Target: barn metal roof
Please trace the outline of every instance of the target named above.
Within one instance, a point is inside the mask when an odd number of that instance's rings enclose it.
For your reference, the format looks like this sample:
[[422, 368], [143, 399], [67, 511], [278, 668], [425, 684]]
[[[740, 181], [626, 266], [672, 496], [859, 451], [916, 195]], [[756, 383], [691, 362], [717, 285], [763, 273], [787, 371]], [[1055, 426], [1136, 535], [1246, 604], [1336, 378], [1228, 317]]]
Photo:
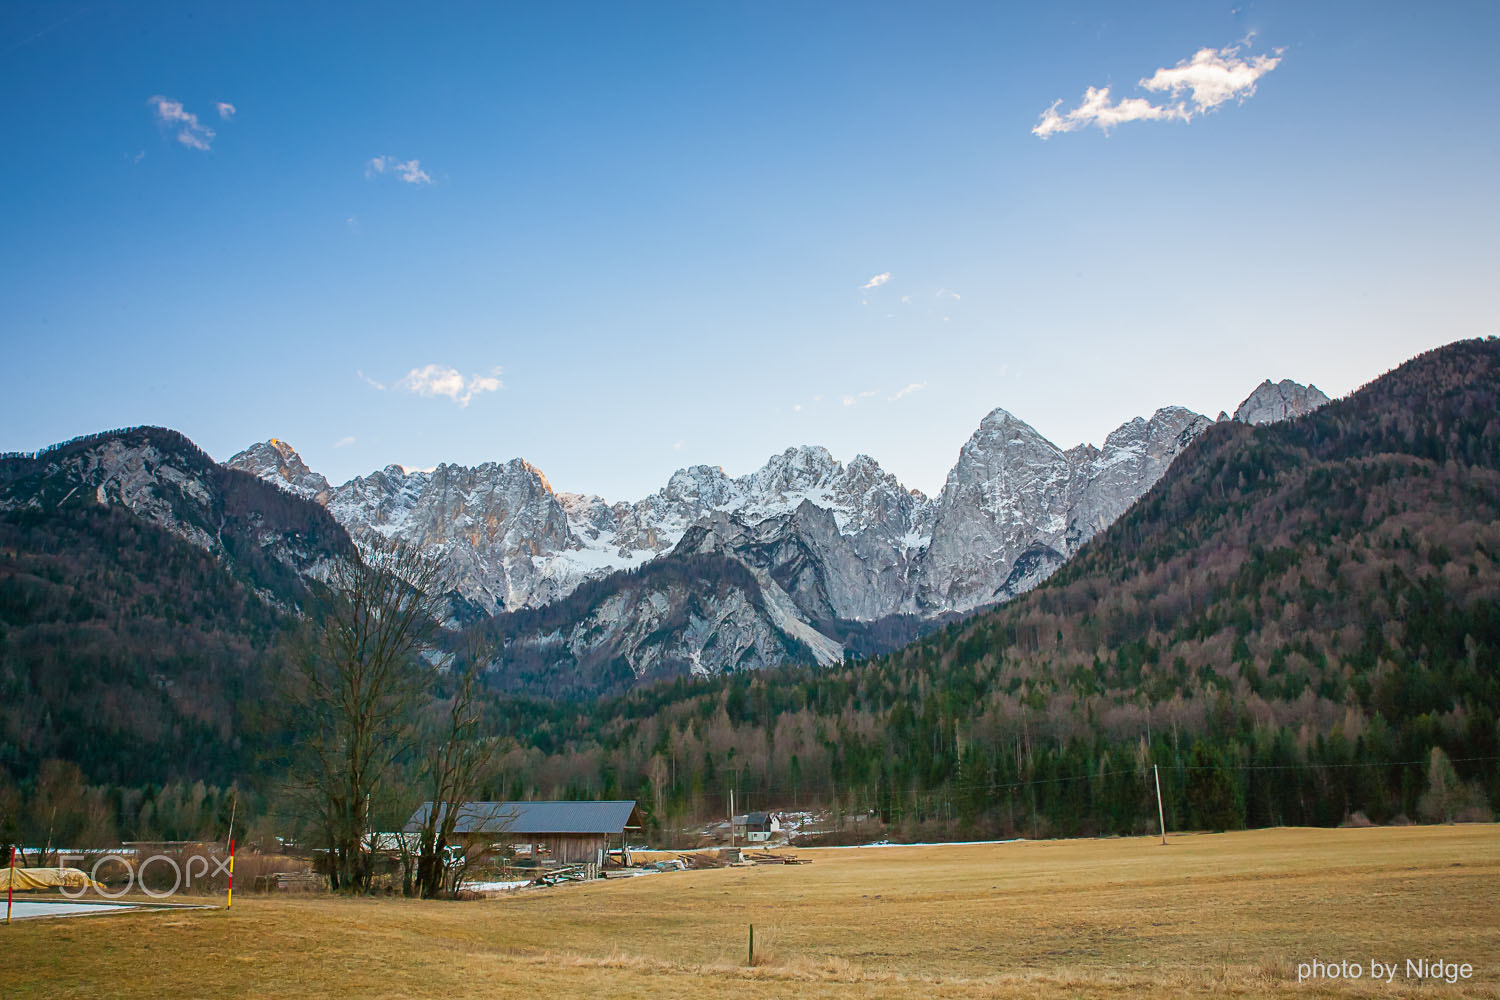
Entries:
[[[635, 800], [611, 800], [607, 801], [538, 801], [468, 802], [459, 807], [454, 832], [460, 834], [488, 833], [499, 834], [617, 834], [640, 825]], [[429, 800], [419, 807], [406, 826], [407, 831], [419, 830], [433, 807]]]

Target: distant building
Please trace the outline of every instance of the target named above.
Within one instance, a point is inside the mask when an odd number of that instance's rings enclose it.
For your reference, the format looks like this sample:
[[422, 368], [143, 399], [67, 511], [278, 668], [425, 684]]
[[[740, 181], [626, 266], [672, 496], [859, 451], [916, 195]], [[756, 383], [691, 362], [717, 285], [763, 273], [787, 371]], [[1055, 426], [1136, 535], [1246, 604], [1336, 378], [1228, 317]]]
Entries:
[[765, 843], [781, 832], [781, 822], [778, 814], [765, 812], [750, 812], [733, 818], [733, 835], [735, 839], [753, 843]]
[[[476, 847], [482, 851], [493, 845], [530, 844], [532, 859], [538, 858], [544, 847], [555, 861], [570, 864], [603, 864], [606, 852], [616, 846], [624, 848], [627, 831], [639, 831], [643, 822], [634, 799], [607, 801], [544, 801], [466, 802], [459, 808], [453, 838], [464, 845], [466, 852]], [[408, 832], [419, 831], [433, 808], [430, 800], [417, 809], [404, 829]]]

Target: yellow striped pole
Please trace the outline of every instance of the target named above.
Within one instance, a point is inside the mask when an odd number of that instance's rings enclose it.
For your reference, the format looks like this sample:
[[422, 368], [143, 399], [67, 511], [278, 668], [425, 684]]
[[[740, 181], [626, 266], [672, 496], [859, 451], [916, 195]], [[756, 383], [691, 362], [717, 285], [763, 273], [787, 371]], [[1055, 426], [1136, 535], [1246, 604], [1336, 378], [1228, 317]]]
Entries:
[[232, 807], [228, 833], [229, 849], [229, 863], [228, 886], [226, 909], [232, 907], [232, 892], [235, 846], [233, 835], [234, 822], [237, 811], [237, 793], [232, 800]]

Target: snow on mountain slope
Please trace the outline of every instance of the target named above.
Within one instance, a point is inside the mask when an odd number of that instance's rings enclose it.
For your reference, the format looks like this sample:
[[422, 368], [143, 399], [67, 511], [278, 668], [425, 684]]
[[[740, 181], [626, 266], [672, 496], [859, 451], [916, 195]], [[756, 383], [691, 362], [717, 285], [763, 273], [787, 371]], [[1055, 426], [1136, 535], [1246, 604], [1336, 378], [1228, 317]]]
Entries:
[[[699, 465], [677, 471], [658, 492], [637, 501], [610, 502], [598, 496], [555, 492], [540, 471], [522, 460], [409, 472], [395, 465], [332, 488], [279, 439], [250, 447], [226, 462], [323, 504], [358, 540], [372, 533], [403, 540], [442, 555], [453, 571], [458, 592], [491, 614], [540, 608], [565, 598], [585, 582], [670, 557], [725, 556], [749, 568], [762, 585], [755, 601], [719, 595], [742, 636], [748, 614], [825, 662], [837, 659], [843, 650], [815, 628], [820, 621], [872, 622], [898, 614], [935, 618], [999, 603], [1036, 585], [1150, 488], [1173, 461], [1213, 421], [1182, 407], [1164, 407], [1148, 418], [1137, 417], [1109, 433], [1101, 447], [1083, 444], [1064, 451], [1003, 408], [990, 412], [964, 446], [938, 498], [907, 489], [866, 455], [841, 463], [820, 446], [790, 447], [750, 474], [731, 479], [721, 468]], [[1255, 423], [1298, 416], [1327, 401], [1316, 388], [1267, 381], [1239, 406], [1235, 418]], [[698, 634], [690, 628], [675, 639], [674, 662], [690, 660], [694, 669], [732, 669], [747, 649], [768, 650], [762, 634], [747, 647], [725, 642], [689, 653]], [[650, 672], [659, 655], [591, 612], [596, 625], [620, 639], [633, 672]], [[681, 584], [632, 606], [634, 615], [685, 599]]]
[[871, 534], [905, 546], [928, 505], [925, 497], [906, 490], [867, 456], [859, 456], [846, 468], [822, 448], [790, 448], [753, 473], [733, 480], [714, 467], [696, 466], [676, 472], [662, 490], [639, 501], [610, 503], [596, 496], [554, 492], [541, 472], [522, 460], [468, 467], [443, 464], [430, 472], [408, 471], [394, 465], [329, 490], [288, 445], [274, 440], [243, 450], [226, 463], [320, 502], [358, 538], [368, 533], [401, 539], [442, 554], [452, 567], [458, 592], [490, 612], [540, 606], [568, 594], [581, 582], [638, 566], [673, 547], [693, 525], [712, 512], [733, 513], [751, 523], [790, 513], [805, 501], [832, 512], [842, 531]]

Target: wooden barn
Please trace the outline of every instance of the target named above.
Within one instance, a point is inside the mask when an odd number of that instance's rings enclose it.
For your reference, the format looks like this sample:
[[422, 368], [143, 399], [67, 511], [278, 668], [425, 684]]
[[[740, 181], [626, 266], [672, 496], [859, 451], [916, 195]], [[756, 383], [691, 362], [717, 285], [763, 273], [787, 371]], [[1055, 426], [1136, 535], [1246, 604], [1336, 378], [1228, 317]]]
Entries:
[[[555, 861], [566, 864], [603, 864], [606, 851], [624, 846], [627, 833], [639, 830], [643, 823], [635, 800], [606, 801], [548, 801], [466, 802], [460, 807], [454, 829], [454, 839], [463, 844], [467, 853], [476, 849], [483, 852], [493, 845], [530, 844], [532, 858], [538, 858], [544, 847]], [[432, 809], [431, 801], [422, 803], [405, 828], [409, 832], [418, 832]]]

